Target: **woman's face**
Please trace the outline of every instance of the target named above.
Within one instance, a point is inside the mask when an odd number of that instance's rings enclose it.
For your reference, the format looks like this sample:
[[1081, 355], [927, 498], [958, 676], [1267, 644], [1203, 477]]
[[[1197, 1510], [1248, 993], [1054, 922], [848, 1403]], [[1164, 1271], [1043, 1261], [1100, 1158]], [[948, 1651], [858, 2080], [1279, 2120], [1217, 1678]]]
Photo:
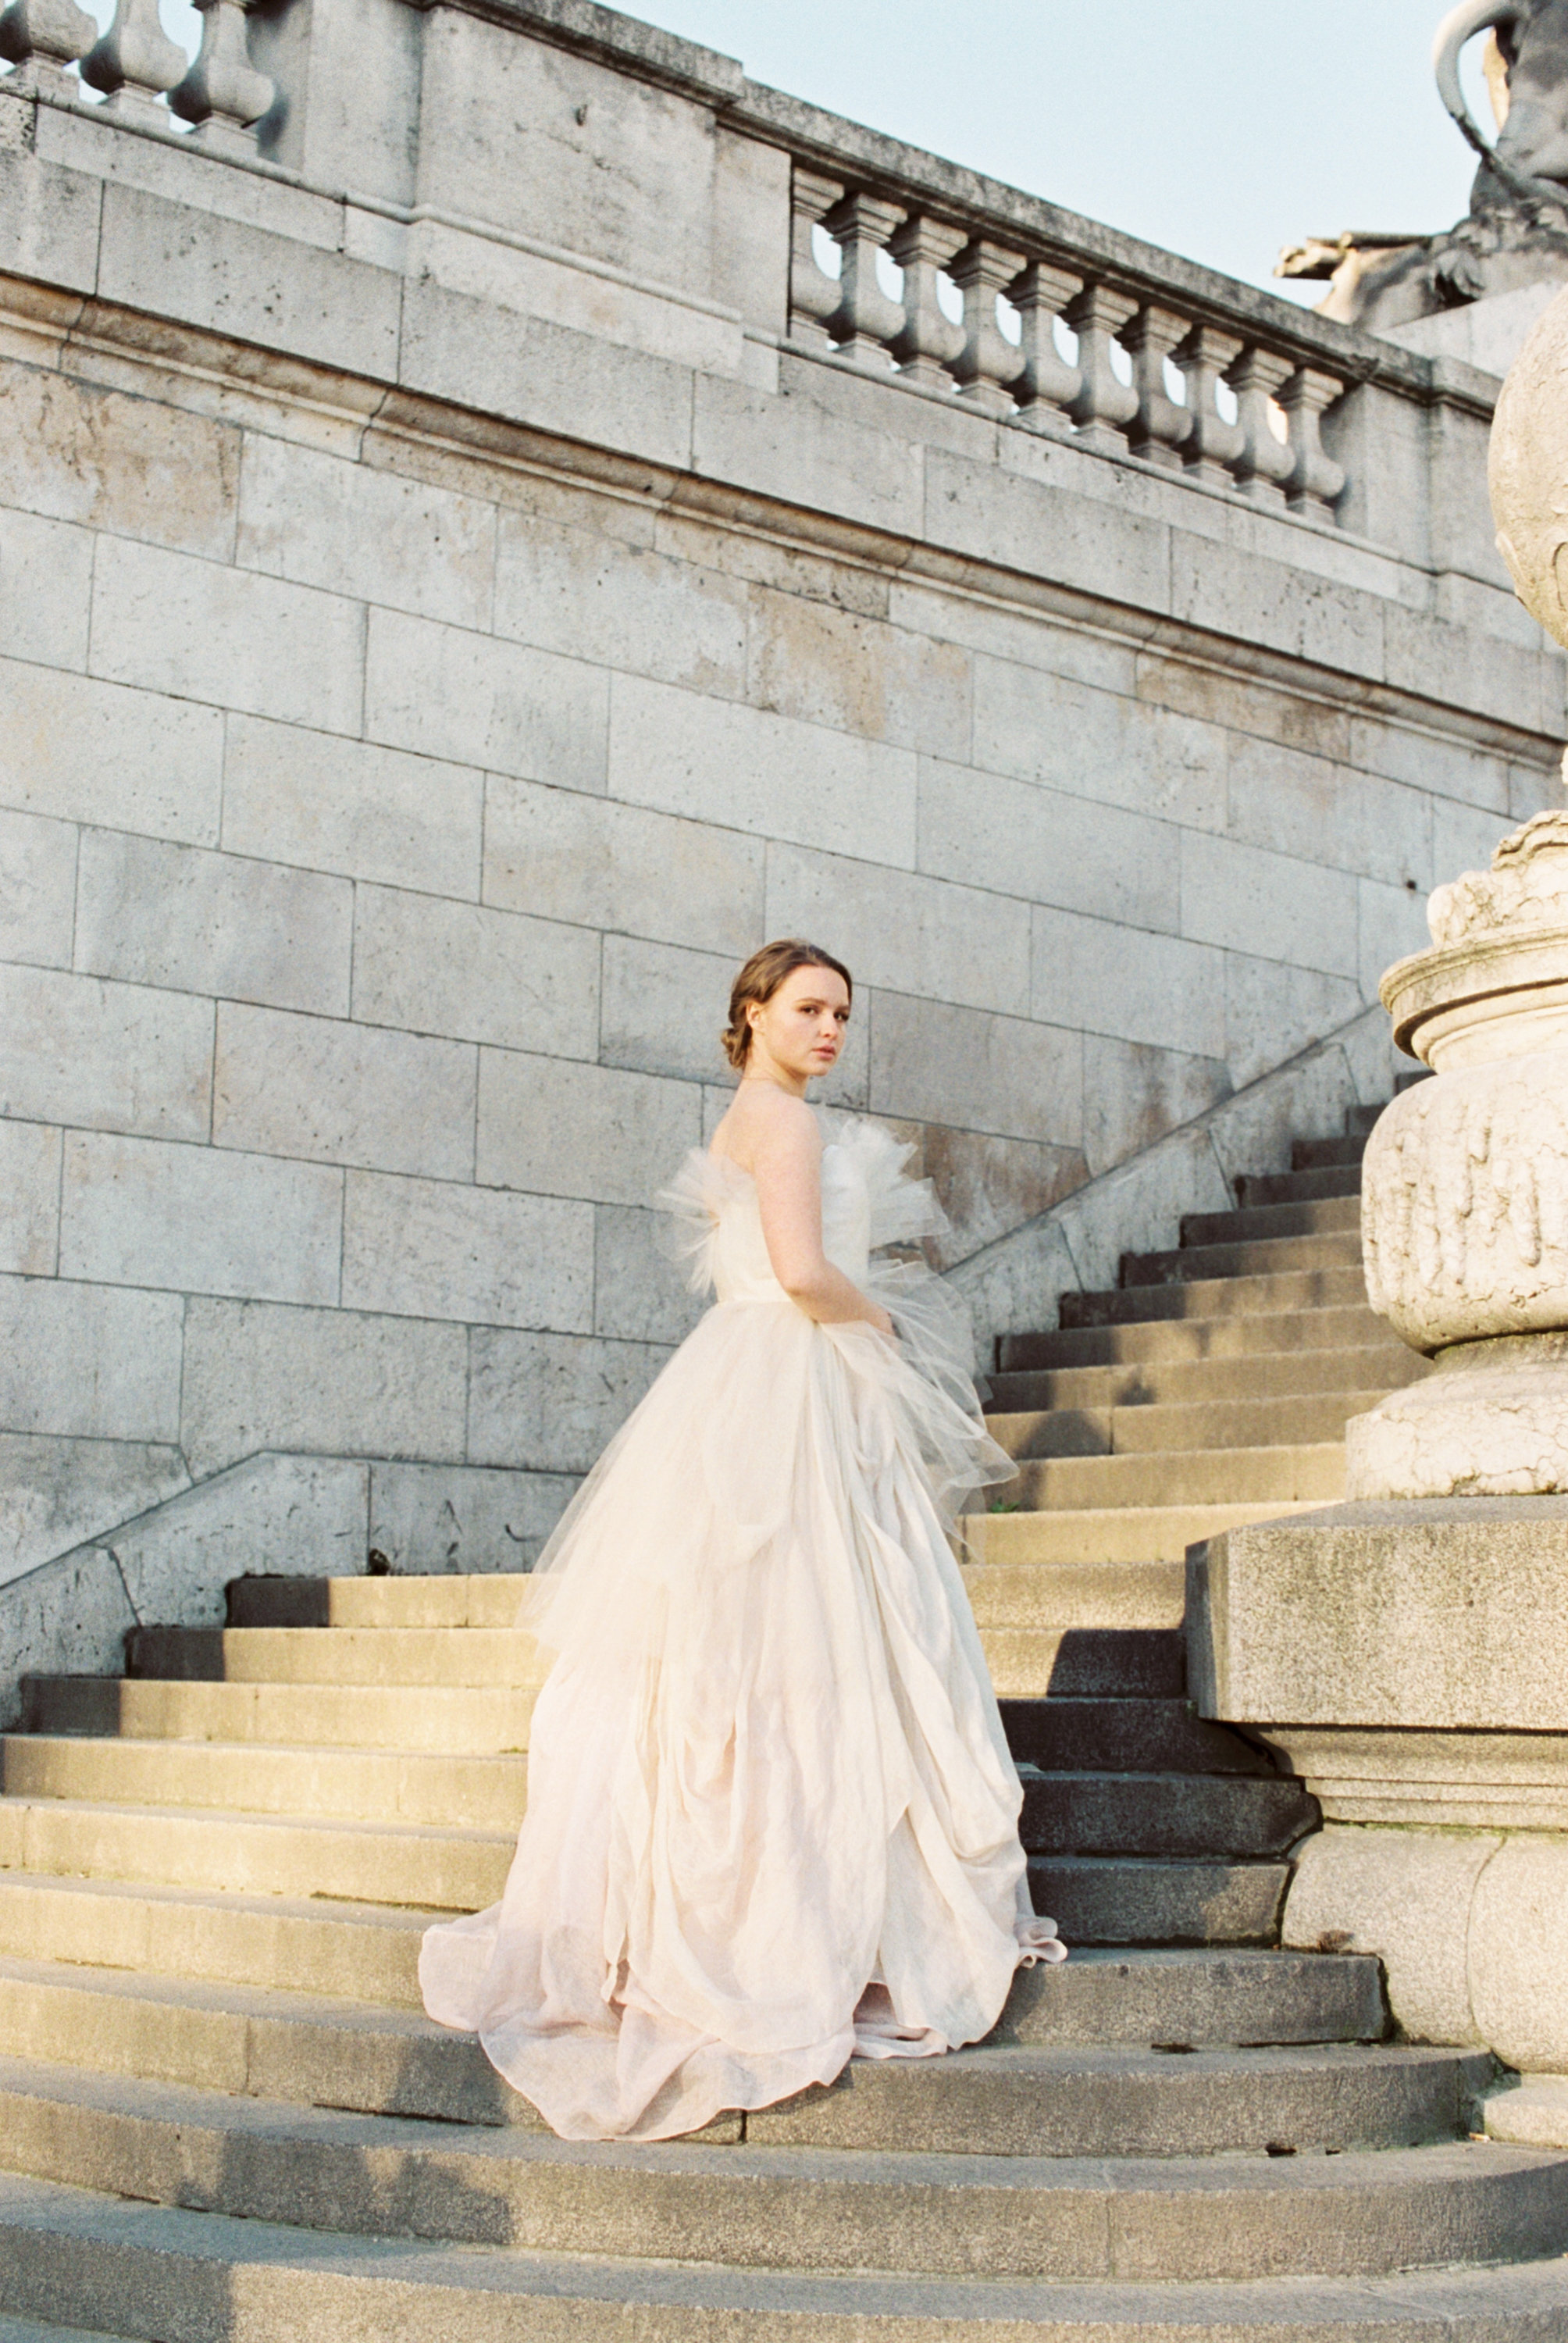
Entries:
[[767, 1003], [752, 1003], [749, 1014], [753, 1034], [752, 1054], [760, 1049], [777, 1069], [802, 1081], [829, 1072], [841, 1051], [850, 1010], [849, 989], [835, 971], [819, 966], [792, 970]]

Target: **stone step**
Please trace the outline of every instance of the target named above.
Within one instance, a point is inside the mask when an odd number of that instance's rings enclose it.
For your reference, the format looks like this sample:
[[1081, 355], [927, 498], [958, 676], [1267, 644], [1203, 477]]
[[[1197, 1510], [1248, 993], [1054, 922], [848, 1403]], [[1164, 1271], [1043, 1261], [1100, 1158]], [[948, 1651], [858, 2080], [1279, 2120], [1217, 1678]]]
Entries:
[[1298, 1172], [1333, 1167], [1359, 1167], [1364, 1155], [1365, 1134], [1354, 1133], [1336, 1137], [1294, 1141], [1292, 1148], [1292, 1168]]
[[1184, 1215], [1180, 1223], [1180, 1242], [1183, 1248], [1342, 1233], [1360, 1234], [1362, 1223], [1359, 1192], [1345, 1195], [1281, 1201], [1272, 1204], [1240, 1206], [1233, 1211]]
[[[1192, 2279], [1378, 2272], [1451, 2262], [1459, 2238], [1470, 2258], [1527, 2258], [1551, 2249], [1568, 2214], [1568, 2157], [1455, 2139], [1455, 2120], [1488, 2062], [1434, 2052], [1335, 2050], [1193, 2053], [1191, 2060], [1101, 2052], [1100, 2071], [1075, 2075], [1070, 2053], [1000, 2050], [850, 2072], [842, 2086], [748, 2119], [744, 2141], [581, 2146], [514, 2127], [452, 2126], [251, 2100], [18, 2061], [0, 2061], [0, 2103], [10, 2165], [34, 2177], [219, 2216], [347, 2234], [759, 2269], [868, 2270], [1056, 2279]], [[1201, 2138], [1207, 2101], [1218, 2137], [1237, 2131], [1248, 2146], [1223, 2159], [1174, 2148], [1185, 2102]], [[1030, 2147], [1031, 2137], [1119, 2140], [1142, 2120], [1155, 2152]], [[988, 2155], [972, 2147], [989, 2121], [1002, 2146]]]
[[1065, 1944], [1077, 1946], [1271, 1945], [1277, 1941], [1280, 1911], [1291, 1869], [1284, 1861], [1041, 1855], [1030, 1857], [1029, 1875], [1034, 1909], [1052, 1917]]
[[1180, 1629], [1185, 1608], [1185, 1564], [1173, 1561], [1115, 1562], [1093, 1564], [986, 1563], [966, 1569], [965, 1584], [977, 1624], [984, 1634], [990, 1629]]
[[377, 1628], [388, 1626], [506, 1629], [516, 1628], [527, 1587], [526, 1572], [476, 1574], [322, 1577], [246, 1576], [230, 1582], [226, 1590], [227, 1622], [231, 1628]]
[[1115, 1773], [1274, 1776], [1280, 1770], [1271, 1753], [1248, 1742], [1240, 1732], [1201, 1717], [1191, 1700], [1054, 1696], [1040, 1701], [1008, 1701], [1003, 1707], [1003, 1722], [1015, 1760], [1048, 1773], [1099, 1769]]
[[[1345, 1127], [1347, 1135], [1363, 1140], [1368, 1137], [1387, 1107], [1387, 1101], [1368, 1104], [1360, 1104], [1346, 1111]], [[1409, 1080], [1402, 1080], [1396, 1085], [1400, 1090], [1409, 1086]], [[1418, 1080], [1425, 1077], [1418, 1073], [1408, 1079]]]
[[981, 1641], [992, 1684], [1000, 1699], [1034, 1701], [1050, 1696], [1180, 1698], [1186, 1689], [1185, 1634], [1183, 1629], [1151, 1630], [1099, 1627], [982, 1627]]
[[1318, 1444], [1342, 1440], [1346, 1420], [1376, 1406], [1392, 1383], [1369, 1389], [1225, 1401], [1208, 1400], [1182, 1404], [1141, 1404], [1101, 1410], [1059, 1406], [1010, 1414], [987, 1413], [988, 1430], [1007, 1453], [1020, 1459], [1141, 1453]]
[[1430, 1363], [1390, 1336], [1385, 1327], [1383, 1342], [1352, 1347], [1244, 1353], [1183, 1360], [1151, 1359], [1109, 1365], [1044, 1367], [990, 1376], [989, 1406], [1000, 1414], [1050, 1411], [1092, 1414], [1115, 1409], [1212, 1403], [1257, 1402], [1331, 1395], [1336, 1393], [1397, 1389], [1430, 1370]]
[[1224, 1530], [1314, 1508], [1322, 1502], [1315, 1498], [1298, 1501], [1258, 1501], [1248, 1503], [1200, 1503], [1159, 1507], [1124, 1506], [1056, 1512], [1013, 1507], [964, 1516], [962, 1529], [968, 1559], [973, 1563], [1105, 1563], [1183, 1560], [1188, 1545], [1216, 1536]]
[[148, 1807], [215, 1808], [292, 1817], [305, 1816], [517, 1832], [526, 1804], [527, 1758], [518, 1755], [448, 1757], [336, 1749], [35, 1735], [0, 1737], [0, 1782], [7, 1797], [61, 1799]]
[[80, 1965], [340, 1996], [348, 1984], [365, 2003], [417, 2009], [422, 2004], [416, 1974], [420, 1937], [434, 1914], [375, 1905], [191, 1890], [164, 1884], [0, 1872], [0, 1955]]
[[475, 1911], [499, 1898], [514, 1849], [516, 1833], [262, 1815], [232, 1811], [190, 1812], [46, 1798], [0, 1800], [0, 1876], [19, 1872], [290, 1897], [314, 1896], [448, 1911]]
[[1014, 1478], [998, 1492], [1001, 1500], [1015, 1499], [1026, 1509], [1077, 1512], [1087, 1509], [1142, 1508], [1303, 1502], [1329, 1504], [1344, 1497], [1345, 1458], [1342, 1439], [1300, 1445], [1179, 1450], [1091, 1456], [1050, 1456], [1022, 1461]]
[[131, 1739], [345, 1748], [457, 1755], [526, 1750], [537, 1687], [229, 1684], [146, 1678], [43, 1677], [25, 1680], [24, 1714], [26, 1731], [60, 1735], [123, 1735]]
[[1270, 1277], [1306, 1271], [1362, 1268], [1362, 1248], [1359, 1228], [1354, 1232], [1275, 1237], [1199, 1245], [1183, 1242], [1179, 1248], [1121, 1255], [1118, 1285], [1126, 1289], [1242, 1277]]
[[89, 2331], [76, 2327], [65, 2328], [55, 2324], [0, 2312], [0, 2343], [128, 2343], [128, 2338], [107, 2336], [101, 2330]]
[[1285, 1854], [1322, 1821], [1317, 1805], [1299, 1783], [1286, 1777], [1122, 1775], [1102, 1772], [1042, 1773], [1027, 1766], [1020, 1769], [1026, 1791], [1020, 1835], [1030, 1855], [1134, 1855], [1153, 1859], [1253, 1858]]
[[1359, 1155], [1353, 1162], [1326, 1165], [1312, 1169], [1299, 1169], [1284, 1173], [1239, 1175], [1233, 1183], [1239, 1208], [1249, 1210], [1271, 1205], [1360, 1195], [1362, 1164]]
[[1062, 1329], [1139, 1322], [1161, 1319], [1260, 1318], [1282, 1313], [1367, 1306], [1364, 1279], [1359, 1265], [1291, 1270], [1274, 1273], [1227, 1274], [1097, 1292], [1063, 1292], [1060, 1306]]
[[[116, 2320], [126, 2335], [171, 2343], [440, 2343], [583, 2342], [614, 2335], [639, 2343], [938, 2343], [945, 2337], [1011, 2343], [1560, 2343], [1568, 2333], [1568, 2266], [1554, 2255], [1486, 2268], [1410, 2268], [1390, 2275], [1192, 2281], [1166, 2269], [1145, 2280], [1120, 2263], [1120, 2229], [1104, 2227], [1100, 2279], [1072, 2282], [1011, 2281], [1000, 2273], [950, 2278], [726, 2268], [346, 2237], [119, 2199], [23, 2176], [0, 2176], [0, 2304], [24, 2313]], [[1313, 2183], [1344, 2160], [1260, 2159], [1247, 2177], [1306, 2171]], [[1416, 2151], [1468, 2175], [1484, 2148]], [[1384, 2202], [1385, 2234], [1397, 2234], [1402, 2206]], [[1452, 2224], [1457, 2241], [1473, 2225], [1461, 2217]], [[1303, 2187], [1302, 2214], [1317, 2211]]]
[[1075, 1325], [998, 1337], [998, 1364], [1000, 1373], [1051, 1368], [1074, 1368], [1149, 1362], [1179, 1363], [1342, 1350], [1390, 1343], [1390, 1328], [1366, 1303], [1364, 1294], [1353, 1303], [1317, 1308], [1275, 1308], [1254, 1314], [1181, 1318], [1156, 1317], [1122, 1322]]
[[127, 1635], [128, 1671], [134, 1676], [238, 1683], [537, 1688], [548, 1664], [534, 1637], [517, 1628], [477, 1629], [440, 1625], [428, 1627], [252, 1628], [142, 1627]]
[[[204, 1978], [139, 1973], [0, 1956], [0, 2054], [266, 2097], [447, 2121], [540, 2125], [533, 2108], [498, 2077], [474, 2038], [436, 2025], [419, 2011]], [[1161, 2049], [1381, 2040], [1388, 2027], [1377, 1961], [1369, 1956], [1193, 1947], [1124, 1953], [1076, 1950], [1067, 1966], [1020, 1970], [993, 2041], [1010, 2045], [1132, 2045]]]

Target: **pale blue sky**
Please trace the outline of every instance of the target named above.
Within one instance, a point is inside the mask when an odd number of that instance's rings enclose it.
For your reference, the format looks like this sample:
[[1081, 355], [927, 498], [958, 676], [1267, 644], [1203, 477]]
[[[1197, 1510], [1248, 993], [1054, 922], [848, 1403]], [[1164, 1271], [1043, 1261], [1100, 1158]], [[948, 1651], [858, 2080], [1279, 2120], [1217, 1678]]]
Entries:
[[[632, 13], [739, 59], [752, 76], [1251, 281], [1267, 284], [1278, 246], [1304, 236], [1352, 228], [1422, 232], [1450, 225], [1465, 208], [1473, 160], [1437, 101], [1430, 64], [1431, 41], [1446, 0], [1121, 0], [1101, 9], [1068, 0], [648, 0]], [[194, 48], [199, 21], [185, 0], [162, 0], [168, 30]], [[1486, 121], [1473, 44], [1473, 104]], [[113, 0], [96, 0], [93, 13], [107, 16]], [[1298, 297], [1317, 300], [1322, 288], [1299, 287]]]

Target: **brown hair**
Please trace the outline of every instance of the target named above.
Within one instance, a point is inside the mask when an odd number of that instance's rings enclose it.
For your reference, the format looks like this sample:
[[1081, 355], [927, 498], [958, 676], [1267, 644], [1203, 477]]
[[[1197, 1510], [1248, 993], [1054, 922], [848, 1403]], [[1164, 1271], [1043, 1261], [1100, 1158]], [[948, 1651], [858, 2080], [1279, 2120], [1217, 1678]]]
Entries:
[[749, 958], [739, 971], [731, 989], [728, 1026], [720, 1037], [721, 1044], [730, 1066], [739, 1071], [745, 1065], [753, 1033], [746, 1012], [752, 1003], [761, 1005], [772, 999], [787, 977], [800, 968], [825, 968], [837, 973], [843, 980], [852, 1001], [853, 981], [849, 970], [835, 955], [801, 939], [784, 939], [767, 943]]

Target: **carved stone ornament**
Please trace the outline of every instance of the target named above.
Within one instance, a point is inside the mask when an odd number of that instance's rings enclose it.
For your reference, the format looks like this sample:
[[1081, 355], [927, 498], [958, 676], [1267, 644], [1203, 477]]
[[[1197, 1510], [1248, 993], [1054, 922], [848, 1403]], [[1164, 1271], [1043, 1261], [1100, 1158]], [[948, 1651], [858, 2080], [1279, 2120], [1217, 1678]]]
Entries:
[[1568, 1491], [1568, 813], [1538, 816], [1500, 844], [1491, 867], [1435, 890], [1428, 909], [1434, 948], [1394, 965], [1381, 986], [1400, 1044], [1432, 1066], [1436, 1078], [1406, 1090], [1379, 1121], [1365, 1152], [1362, 1213], [1368, 1292], [1372, 1304], [1412, 1346], [1438, 1355], [1439, 1372], [1350, 1425], [1348, 1492], [1353, 1497], [1528, 1494]]

